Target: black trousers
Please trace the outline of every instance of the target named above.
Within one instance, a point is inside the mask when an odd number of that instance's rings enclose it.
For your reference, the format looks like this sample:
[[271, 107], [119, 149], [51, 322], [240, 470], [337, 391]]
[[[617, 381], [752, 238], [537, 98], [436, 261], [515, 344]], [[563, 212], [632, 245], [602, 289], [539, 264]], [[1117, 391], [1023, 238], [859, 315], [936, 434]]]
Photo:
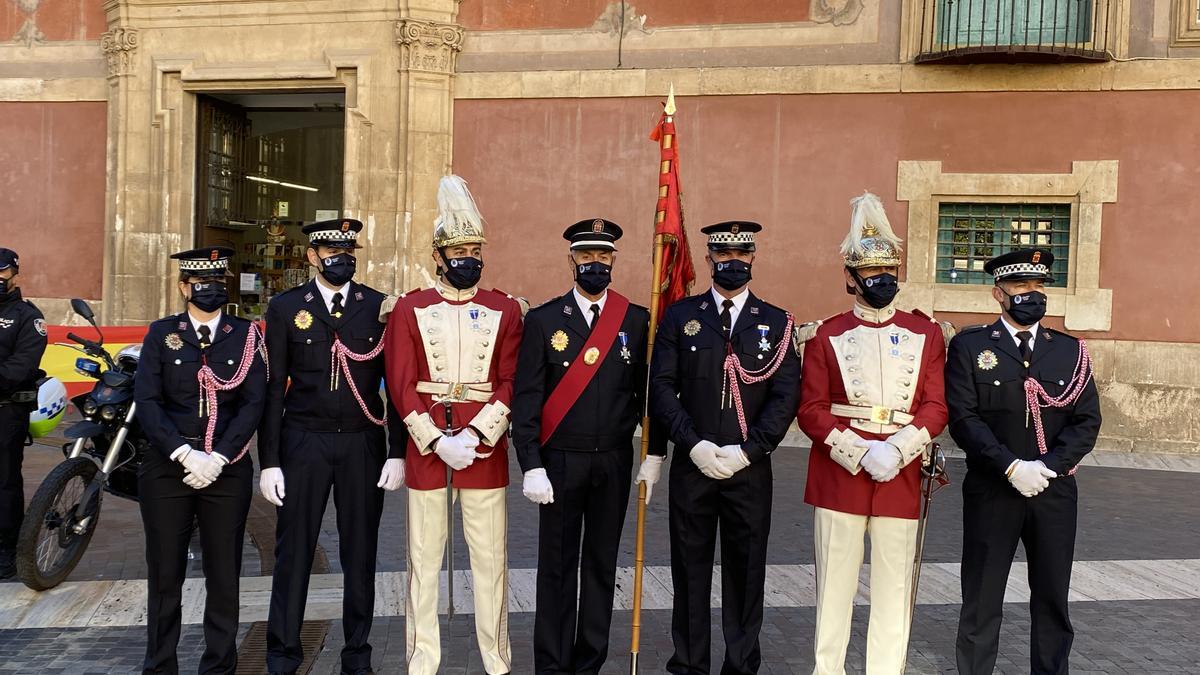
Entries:
[[770, 529], [772, 492], [772, 471], [769, 458], [760, 460], [726, 480], [718, 481], [703, 476], [684, 452], [676, 457], [671, 464], [669, 518], [674, 596], [672, 634], [675, 651], [666, 668], [676, 675], [708, 675], [710, 667], [710, 593], [716, 541], [719, 526], [722, 564], [722, 625], [726, 648], [721, 675], [746, 675], [757, 673], [761, 663], [759, 636], [762, 623], [767, 543]]
[[217, 480], [204, 489], [198, 490], [183, 484], [184, 467], [152, 449], [140, 467], [138, 481], [141, 513], [145, 532], [148, 575], [148, 638], [143, 673], [174, 674], [179, 672], [176, 651], [180, 635], [182, 586], [186, 575], [188, 546], [193, 530], [193, 523], [198, 522], [207, 597], [203, 622], [205, 649], [198, 672], [202, 674], [233, 674], [237, 666], [237, 634], [239, 622], [239, 587], [245, 526], [252, 493], [253, 465], [248, 457], [226, 466]]
[[1077, 521], [1077, 484], [1073, 477], [1054, 478], [1047, 489], [1034, 498], [1024, 498], [1002, 478], [969, 471], [963, 483], [964, 509], [963, 555], [961, 577], [963, 600], [957, 638], [957, 662], [960, 675], [991, 675], [996, 663], [1006, 584], [1018, 540], [1024, 543], [1029, 572], [1031, 627], [1030, 672], [1034, 675], [1066, 675], [1074, 632], [1068, 614], [1068, 598]]
[[345, 644], [341, 652], [342, 668], [350, 671], [371, 666], [372, 648], [368, 641], [373, 619], [377, 538], [383, 503], [383, 490], [376, 487], [386, 455], [385, 434], [382, 428], [362, 432], [318, 433], [285, 426], [282, 433], [281, 468], [284, 475], [286, 496], [277, 511], [276, 556], [268, 624], [268, 671], [292, 672], [299, 667], [303, 659], [300, 631], [304, 616], [310, 575], [323, 516], [332, 489], [337, 513], [340, 561], [344, 576], [343, 623]]
[[597, 674], [607, 658], [617, 559], [630, 490], [633, 452], [631, 448], [596, 452], [570, 452], [547, 449], [542, 453], [543, 463], [554, 490], [554, 503], [540, 506], [536, 606], [534, 640], [534, 667], [538, 675], [579, 674]]
[[24, 405], [7, 404], [0, 406], [0, 547], [14, 547], [23, 520], [24, 506], [23, 477], [21, 472], [29, 422], [29, 408]]

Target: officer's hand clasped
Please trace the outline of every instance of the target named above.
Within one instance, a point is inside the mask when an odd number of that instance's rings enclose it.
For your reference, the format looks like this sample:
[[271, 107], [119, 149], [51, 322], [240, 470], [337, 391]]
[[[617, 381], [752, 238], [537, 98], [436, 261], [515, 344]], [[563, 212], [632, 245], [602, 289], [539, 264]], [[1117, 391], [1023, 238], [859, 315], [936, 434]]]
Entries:
[[702, 440], [691, 449], [689, 456], [704, 476], [716, 480], [722, 480], [730, 478], [733, 474], [732, 470], [720, 461], [718, 454], [721, 449], [715, 444], [709, 441]]
[[444, 436], [436, 441], [435, 452], [452, 470], [459, 471], [471, 466], [475, 458], [475, 451], [473, 446], [469, 446], [461, 431], [459, 435]]
[[1027, 498], [1036, 496], [1048, 487], [1050, 479], [1058, 477], [1056, 473], [1045, 466], [1043, 462], [1039, 460], [1031, 461], [1017, 460], [1012, 467], [1007, 478], [1011, 485]]
[[887, 482], [893, 479], [898, 475], [903, 457], [897, 447], [886, 441], [873, 440], [869, 441], [864, 440], [856, 443], [857, 447], [866, 447], [867, 451], [860, 461], [861, 465], [876, 482]]

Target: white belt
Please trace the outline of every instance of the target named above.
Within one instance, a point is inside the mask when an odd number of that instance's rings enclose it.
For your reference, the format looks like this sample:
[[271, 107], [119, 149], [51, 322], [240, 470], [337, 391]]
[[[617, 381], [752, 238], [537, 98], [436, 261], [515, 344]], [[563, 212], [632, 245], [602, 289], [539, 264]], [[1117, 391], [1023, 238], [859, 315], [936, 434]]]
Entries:
[[831, 404], [830, 412], [835, 416], [867, 421], [875, 424], [886, 425], [908, 425], [915, 419], [911, 414], [882, 406], [864, 406], [849, 404], [836, 404]]
[[492, 398], [493, 386], [491, 382], [473, 383], [439, 383], [419, 381], [416, 386], [417, 393], [433, 395], [439, 401], [448, 400], [452, 402], [470, 402], [488, 403]]

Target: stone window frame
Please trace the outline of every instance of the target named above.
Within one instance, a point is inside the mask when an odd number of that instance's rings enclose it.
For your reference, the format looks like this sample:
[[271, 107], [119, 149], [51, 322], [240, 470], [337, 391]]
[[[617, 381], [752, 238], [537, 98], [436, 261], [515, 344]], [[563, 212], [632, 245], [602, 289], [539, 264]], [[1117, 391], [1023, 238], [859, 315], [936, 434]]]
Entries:
[[1069, 278], [1066, 288], [1048, 288], [1048, 316], [1063, 317], [1066, 329], [1107, 331], [1111, 328], [1112, 290], [1100, 287], [1100, 249], [1104, 204], [1116, 202], [1119, 161], [1115, 160], [1073, 161], [1070, 172], [1048, 174], [944, 173], [941, 161], [921, 161], [901, 160], [897, 170], [897, 200], [908, 204], [905, 293], [908, 304], [938, 312], [995, 313], [995, 304], [983, 286], [936, 283], [936, 254], [939, 205], [943, 202], [1041, 202], [1068, 203], [1072, 204]]
[[1200, 0], [1175, 0], [1173, 23], [1175, 24], [1172, 43], [1173, 46], [1200, 46]]

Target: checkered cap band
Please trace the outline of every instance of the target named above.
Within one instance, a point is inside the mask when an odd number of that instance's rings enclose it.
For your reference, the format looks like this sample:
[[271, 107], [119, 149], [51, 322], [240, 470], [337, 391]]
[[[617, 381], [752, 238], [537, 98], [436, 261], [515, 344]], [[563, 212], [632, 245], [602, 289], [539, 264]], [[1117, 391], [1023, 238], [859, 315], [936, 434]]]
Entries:
[[356, 241], [358, 235], [357, 231], [351, 229], [344, 232], [340, 230], [328, 230], [314, 231], [309, 234], [310, 242], [325, 241]]
[[753, 244], [755, 241], [754, 232], [742, 231], [736, 234], [728, 232], [721, 232], [710, 234], [708, 240], [708, 245], [721, 244]]
[[993, 272], [994, 279], [1001, 279], [1004, 277], [1016, 274], [1039, 274], [1049, 276], [1050, 272], [1049, 268], [1044, 264], [1024, 263], [1018, 263], [997, 267]]
[[227, 270], [229, 261], [229, 258], [219, 258], [218, 260], [202, 259], [184, 259], [180, 261], [180, 271], [200, 271]]

